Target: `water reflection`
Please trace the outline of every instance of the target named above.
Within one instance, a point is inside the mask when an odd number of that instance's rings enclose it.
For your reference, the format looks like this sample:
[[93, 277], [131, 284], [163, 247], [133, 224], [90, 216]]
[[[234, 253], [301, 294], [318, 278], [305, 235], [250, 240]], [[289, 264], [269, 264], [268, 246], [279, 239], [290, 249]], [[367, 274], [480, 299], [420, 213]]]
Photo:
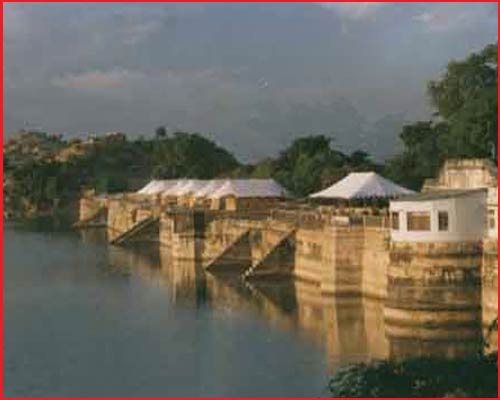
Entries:
[[457, 356], [479, 351], [481, 327], [447, 327], [445, 322], [442, 328], [432, 327], [430, 336], [424, 322], [421, 328], [393, 326], [387, 326], [384, 322], [384, 302], [379, 300], [357, 297], [337, 297], [323, 294], [315, 284], [291, 280], [266, 280], [245, 282], [233, 274], [217, 275], [205, 273], [201, 266], [189, 260], [172, 259], [167, 249], [139, 248], [112, 248], [109, 252], [109, 263], [114, 268], [121, 268], [164, 289], [166, 295], [172, 303], [193, 307], [207, 307], [235, 315], [244, 315], [248, 312], [255, 313], [274, 329], [292, 330], [323, 350], [327, 358], [328, 370], [333, 372], [339, 364], [376, 359], [397, 358], [420, 355], [432, 355]]

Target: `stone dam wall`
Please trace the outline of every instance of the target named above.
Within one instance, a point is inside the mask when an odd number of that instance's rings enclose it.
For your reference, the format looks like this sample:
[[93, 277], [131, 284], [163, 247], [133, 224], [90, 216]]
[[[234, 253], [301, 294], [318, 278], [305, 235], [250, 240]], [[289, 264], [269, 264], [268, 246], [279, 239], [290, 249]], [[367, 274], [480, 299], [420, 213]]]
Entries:
[[[143, 220], [152, 217], [159, 218], [159, 231], [153, 236], [149, 231], [133, 239], [139, 241], [155, 242], [172, 261], [215, 273], [236, 273], [250, 281], [276, 276], [294, 277], [296, 282], [304, 282], [326, 296], [375, 298], [384, 300], [384, 321], [391, 346], [388, 353], [402, 355], [403, 349], [414, 348], [415, 354], [424, 353], [441, 341], [454, 342], [448, 347], [440, 345], [438, 350], [445, 355], [457, 355], [477, 350], [480, 342], [478, 334], [496, 318], [498, 311], [498, 257], [496, 240], [490, 239], [479, 242], [435, 243], [391, 242], [386, 224], [375, 226], [339, 223], [325, 218], [311, 218], [306, 221], [279, 219], [268, 213], [231, 212], [191, 209], [164, 209], [158, 204], [141, 202], [120, 197], [107, 199], [107, 229], [110, 240], [131, 229]], [[87, 199], [81, 202], [81, 216], [90, 215], [98, 208]], [[492, 341], [496, 345], [496, 335]]]

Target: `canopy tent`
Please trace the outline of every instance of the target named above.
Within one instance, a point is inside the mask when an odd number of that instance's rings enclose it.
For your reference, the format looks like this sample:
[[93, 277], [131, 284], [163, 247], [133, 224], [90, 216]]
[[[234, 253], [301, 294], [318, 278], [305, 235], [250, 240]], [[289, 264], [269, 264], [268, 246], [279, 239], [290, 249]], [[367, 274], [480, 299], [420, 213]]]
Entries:
[[209, 199], [219, 199], [228, 196], [233, 196], [239, 198], [273, 197], [274, 198], [283, 197], [287, 196], [286, 190], [272, 179], [232, 179], [227, 181], [216, 190], [207, 196]]
[[167, 190], [175, 185], [178, 181], [179, 180], [152, 180], [152, 181], [148, 183], [148, 184], [138, 191], [137, 192], [138, 194], [151, 195], [155, 195]]
[[413, 191], [398, 185], [374, 172], [353, 172], [338, 182], [327, 188], [319, 192], [310, 195], [311, 198], [338, 199], [354, 199], [377, 198], [389, 198], [414, 193]]
[[175, 195], [178, 196], [183, 196], [192, 194], [201, 189], [202, 189], [209, 184], [209, 181], [205, 180], [192, 179], [187, 181], [186, 182], [186, 183], [175, 190]]
[[208, 196], [209, 195], [217, 190], [221, 187], [226, 183], [229, 181], [226, 179], [215, 179], [208, 181], [208, 182], [205, 186], [198, 190], [193, 193], [193, 197], [199, 198]]
[[178, 179], [175, 184], [165, 190], [161, 192], [162, 197], [165, 196], [177, 196], [177, 192], [179, 191], [190, 182], [189, 181], [188, 179]]
[[157, 180], [152, 180], [139, 190], [136, 192], [139, 194], [147, 194], [147, 192], [156, 186], [159, 181]]

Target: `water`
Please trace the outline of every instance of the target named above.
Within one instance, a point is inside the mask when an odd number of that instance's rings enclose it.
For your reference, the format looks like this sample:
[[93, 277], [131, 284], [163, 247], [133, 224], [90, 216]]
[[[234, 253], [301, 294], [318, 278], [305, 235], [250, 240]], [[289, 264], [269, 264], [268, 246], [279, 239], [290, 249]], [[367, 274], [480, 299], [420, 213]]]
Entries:
[[6, 229], [4, 233], [4, 300], [5, 304], [4, 367], [5, 397], [12, 397], [275, 397], [327, 396], [328, 377], [343, 363], [389, 357], [391, 345], [384, 333], [382, 303], [367, 299], [323, 297], [311, 284], [287, 281], [245, 284], [231, 276], [219, 277], [207, 275], [189, 263], [169, 260], [165, 253], [149, 249], [122, 249], [108, 246], [97, 231], [80, 236], [75, 233], [38, 233]]

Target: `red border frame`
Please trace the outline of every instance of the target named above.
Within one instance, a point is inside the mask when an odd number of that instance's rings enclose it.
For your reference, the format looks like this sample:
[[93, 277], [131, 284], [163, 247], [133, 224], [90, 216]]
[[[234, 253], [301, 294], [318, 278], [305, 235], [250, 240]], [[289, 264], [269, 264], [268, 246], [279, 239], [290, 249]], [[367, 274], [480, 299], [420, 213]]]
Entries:
[[[0, 263], [0, 309], [2, 312], [2, 317], [0, 320], [0, 358], [0, 400], [7, 399], [4, 395], [4, 365], [3, 342], [3, 286], [3, 217], [0, 223], [1, 230], [0, 237], [2, 244], [1, 251], [2, 259]], [[50, 2], [73, 3], [87, 2], [92, 3], [108, 2], [132, 3], [130, 2], [145, 3], [168, 2], [193, 2], [188, 0], [180, 0], [176, 1], [164, 0], [104, 0], [65, 0], [51, 0]], [[0, 23], [2, 40], [2, 44], [0, 48], [0, 61], [3, 66], [3, 3], [20, 3], [43, 2], [49, 2], [44, 0], [0, 0], [0, 13], [1, 19]], [[310, 0], [300, 1], [302, 0], [276, 0], [272, 1], [266, 0], [221, 0], [217, 1], [211, 0], [198, 0], [197, 3], [227, 2], [244, 3], [287, 2], [291, 3], [298, 2], [314, 2]], [[3, 141], [3, 124], [4, 98], [2, 94], [0, 101], [0, 114], [2, 121], [2, 125], [0, 129], [0, 135]], [[492, 0], [480, 1], [474, 0], [469, 2], [457, 0], [448, 1], [445, 2], [462, 3], [478, 2], [485, 3], [499, 3], [499, 1]], [[0, 175], [3, 182], [3, 150], [0, 156], [1, 163], [0, 168]], [[0, 193], [0, 210], [3, 216], [3, 189]], [[423, 1], [414, 0], [406, 1], [397, 0], [392, 2], [409, 3], [415, 3]], [[3, 95], [3, 67], [0, 75], [0, 86]], [[498, 37], [500, 21], [499, 13], [497, 16], [497, 47], [498, 45]], [[440, 1], [432, 0], [424, 2], [428, 3], [440, 3]], [[114, 399], [118, 400], [122, 398], [111, 398], [91, 398], [94, 399]], [[74, 399], [84, 400], [89, 398], [81, 397], [75, 397]], [[134, 400], [147, 399], [145, 398], [128, 398]], [[36, 398], [15, 398], [29, 400]], [[500, 114], [500, 103], [498, 106], [498, 114]], [[500, 398], [500, 390], [496, 397]], [[331, 1], [334, 2], [348, 2], [346, 1]], [[497, 125], [497, 134], [500, 128]], [[500, 93], [498, 93], [498, 98], [500, 101]], [[254, 398], [245, 398], [249, 400]], [[391, 2], [383, 0], [383, 2]], [[498, 243], [500, 244], [500, 238]]]

